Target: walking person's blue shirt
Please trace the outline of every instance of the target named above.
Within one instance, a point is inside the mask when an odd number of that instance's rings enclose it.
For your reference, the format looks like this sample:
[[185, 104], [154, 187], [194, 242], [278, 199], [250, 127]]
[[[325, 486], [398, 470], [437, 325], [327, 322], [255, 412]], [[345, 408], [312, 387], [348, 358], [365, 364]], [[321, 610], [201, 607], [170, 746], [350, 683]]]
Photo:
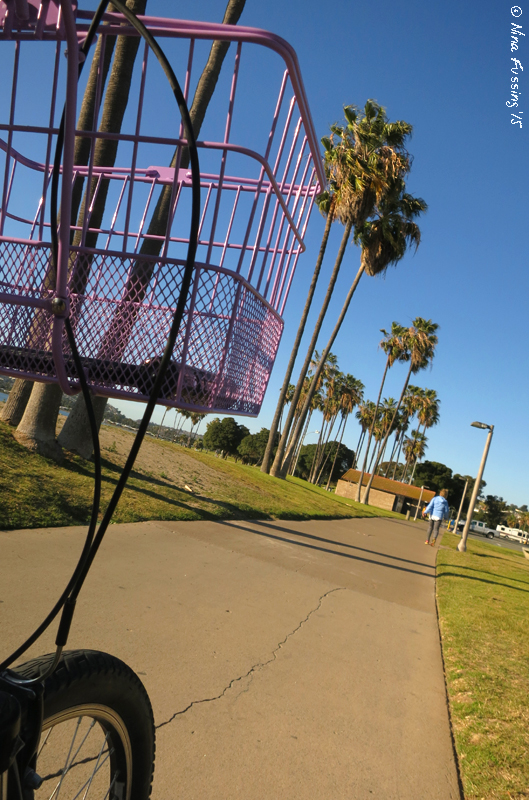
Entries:
[[440, 495], [436, 495], [429, 503], [424, 512], [426, 514], [430, 514], [434, 518], [445, 519], [449, 517], [449, 506], [447, 500]]

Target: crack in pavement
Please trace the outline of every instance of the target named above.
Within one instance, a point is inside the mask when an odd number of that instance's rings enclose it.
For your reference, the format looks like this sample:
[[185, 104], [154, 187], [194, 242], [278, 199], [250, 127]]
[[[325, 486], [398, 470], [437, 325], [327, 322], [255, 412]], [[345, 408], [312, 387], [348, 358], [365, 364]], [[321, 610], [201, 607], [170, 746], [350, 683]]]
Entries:
[[319, 599], [317, 607], [311, 610], [307, 615], [277, 646], [272, 652], [271, 658], [264, 662], [259, 662], [255, 664], [245, 673], [231, 680], [221, 693], [216, 696], [193, 701], [186, 707], [180, 711], [175, 712], [169, 719], [155, 726], [156, 731], [169, 724], [178, 717], [188, 712], [193, 706], [216, 701], [222, 698], [232, 687], [232, 686], [248, 677], [252, 676], [254, 672], [265, 667], [276, 660], [279, 651], [293, 635], [297, 633], [313, 614], [317, 612], [320, 608], [324, 599], [334, 592], [341, 591], [345, 591], [347, 587], [337, 587], [323, 594]]

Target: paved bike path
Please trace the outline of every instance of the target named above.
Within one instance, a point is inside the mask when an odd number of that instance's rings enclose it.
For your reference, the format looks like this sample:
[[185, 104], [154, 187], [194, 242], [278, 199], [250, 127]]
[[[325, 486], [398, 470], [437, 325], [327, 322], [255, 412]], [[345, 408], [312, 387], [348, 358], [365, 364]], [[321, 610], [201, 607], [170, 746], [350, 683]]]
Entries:
[[[382, 519], [355, 519], [318, 522], [155, 522], [112, 526], [81, 596], [69, 646], [107, 650], [127, 661], [141, 676], [151, 696], [158, 732], [153, 800], [307, 800], [460, 800], [451, 744], [435, 606], [435, 550], [424, 545], [424, 524]], [[82, 544], [82, 528], [67, 528], [0, 533], [0, 603], [2, 653], [14, 648], [42, 617], [63, 587]], [[50, 634], [31, 654], [52, 651], [54, 634]]]

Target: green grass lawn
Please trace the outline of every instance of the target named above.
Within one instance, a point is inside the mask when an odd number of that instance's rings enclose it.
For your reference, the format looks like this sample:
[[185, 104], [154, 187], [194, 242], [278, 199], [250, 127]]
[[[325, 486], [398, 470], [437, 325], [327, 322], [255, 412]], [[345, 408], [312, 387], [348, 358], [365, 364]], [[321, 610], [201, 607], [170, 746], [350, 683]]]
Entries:
[[520, 552], [469, 539], [467, 553], [457, 552], [458, 536], [445, 533], [437, 561], [437, 592], [441, 632], [452, 721], [466, 800], [520, 800], [529, 798], [529, 562]]
[[[279, 480], [263, 474], [257, 468], [246, 466], [148, 437], [142, 446], [136, 466], [113, 517], [113, 522], [131, 522], [154, 519], [179, 520], [246, 518], [310, 519], [380, 516], [403, 516], [341, 498], [298, 479]], [[88, 524], [93, 490], [93, 464], [68, 453], [60, 466], [28, 451], [16, 442], [9, 427], [0, 422], [0, 526], [2, 530], [67, 525]], [[103, 463], [102, 509], [106, 506], [117, 481], [132, 441], [131, 433], [104, 425], [101, 434]], [[192, 493], [184, 489], [186, 484], [192, 489]]]

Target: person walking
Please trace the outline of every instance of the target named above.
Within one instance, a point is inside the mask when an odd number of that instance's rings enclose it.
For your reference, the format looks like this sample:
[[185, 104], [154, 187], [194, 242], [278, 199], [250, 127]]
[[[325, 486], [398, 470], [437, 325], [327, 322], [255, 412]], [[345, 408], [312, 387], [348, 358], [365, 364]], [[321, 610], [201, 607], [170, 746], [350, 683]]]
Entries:
[[435, 546], [440, 526], [442, 520], [449, 517], [449, 506], [446, 498], [448, 494], [448, 490], [442, 489], [439, 494], [432, 499], [423, 512], [423, 519], [428, 513], [430, 516], [428, 531], [428, 537], [425, 544]]

